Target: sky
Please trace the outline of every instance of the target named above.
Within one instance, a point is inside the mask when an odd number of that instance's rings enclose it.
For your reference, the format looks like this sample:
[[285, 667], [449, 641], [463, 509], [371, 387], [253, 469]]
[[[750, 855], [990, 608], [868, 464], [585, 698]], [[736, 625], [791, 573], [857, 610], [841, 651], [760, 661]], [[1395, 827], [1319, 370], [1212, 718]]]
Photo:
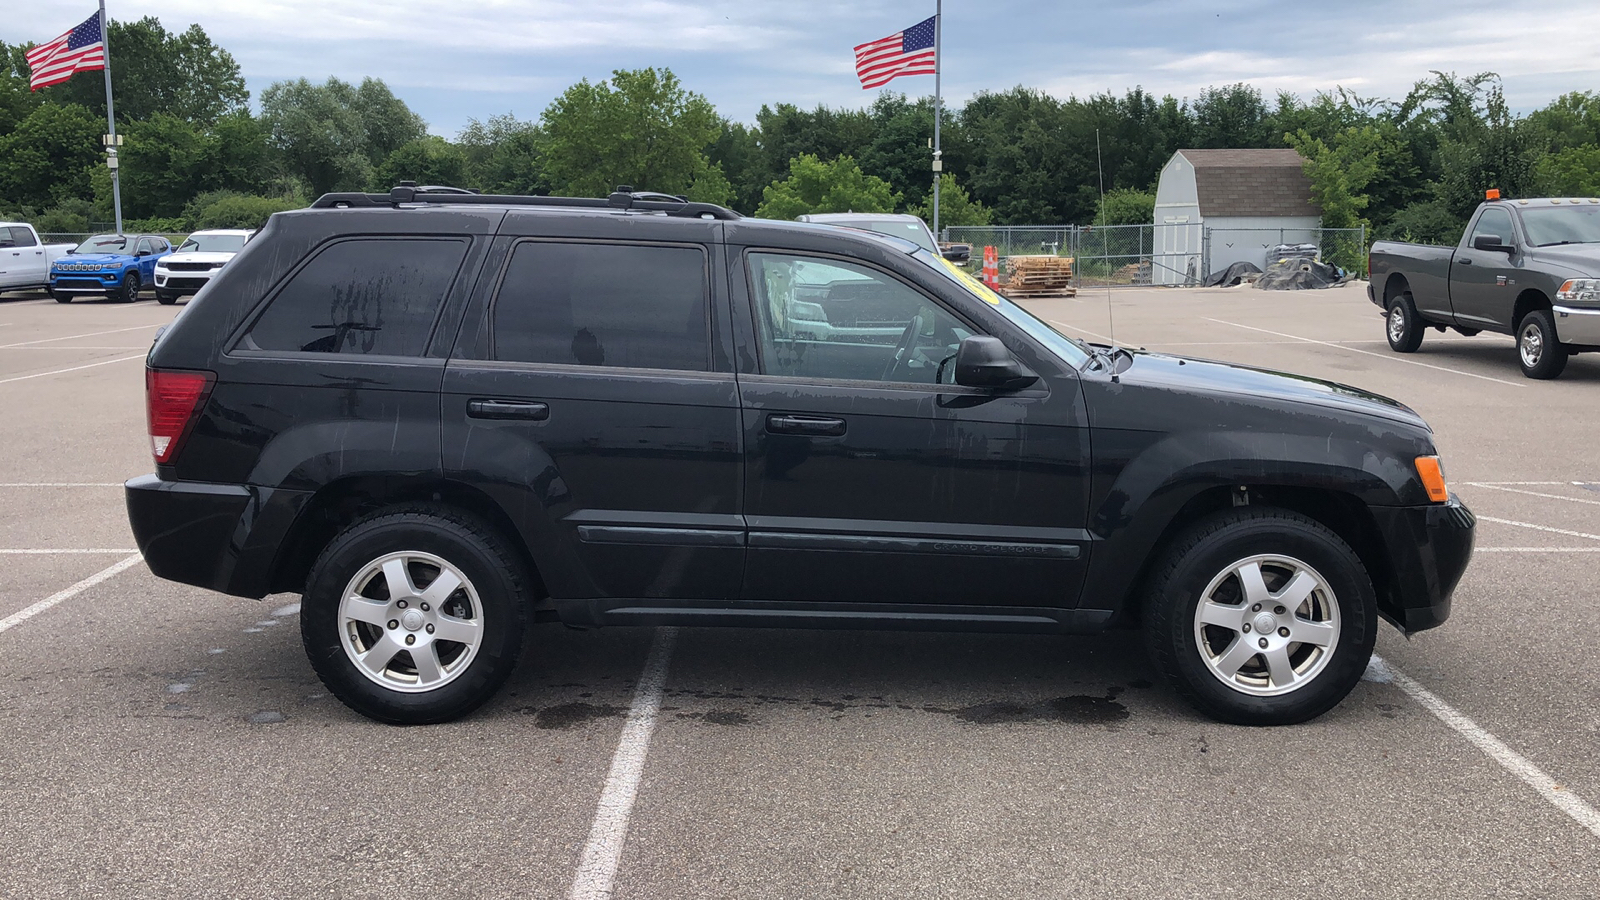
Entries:
[[[728, 118], [751, 123], [762, 104], [864, 106], [876, 95], [860, 89], [853, 70], [852, 46], [901, 31], [934, 13], [934, 0], [410, 0], [108, 0], [110, 15], [122, 21], [153, 15], [174, 33], [197, 22], [238, 60], [254, 98], [275, 80], [380, 77], [439, 134], [452, 138], [469, 119], [507, 113], [534, 120], [563, 89], [581, 79], [601, 80], [618, 68], [671, 67], [687, 88], [704, 95]], [[1526, 112], [1572, 90], [1600, 90], [1600, 3], [1595, 0], [1348, 0], [1338, 3], [1272, 0], [1123, 0], [1113, 3], [1000, 0], [945, 0], [943, 27], [943, 94], [954, 105], [977, 93], [1023, 85], [1064, 97], [1133, 88], [1190, 99], [1206, 87], [1246, 81], [1271, 98], [1281, 89], [1306, 96], [1343, 85], [1364, 97], [1398, 98], [1432, 70], [1500, 73], [1512, 109]], [[94, 0], [8, 0], [0, 14], [0, 40], [12, 43], [53, 39], [95, 11]], [[933, 94], [932, 76], [891, 81], [889, 89], [914, 95]]]

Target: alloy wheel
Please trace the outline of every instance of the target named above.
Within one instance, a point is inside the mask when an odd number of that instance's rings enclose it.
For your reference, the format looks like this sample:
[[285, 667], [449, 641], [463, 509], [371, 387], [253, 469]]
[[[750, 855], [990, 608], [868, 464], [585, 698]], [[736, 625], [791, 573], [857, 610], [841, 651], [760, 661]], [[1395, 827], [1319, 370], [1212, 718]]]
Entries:
[[1212, 675], [1234, 690], [1254, 696], [1278, 696], [1298, 690], [1317, 677], [1332, 659], [1340, 636], [1340, 609], [1328, 581], [1309, 565], [1286, 555], [1256, 555], [1237, 561], [1218, 574], [1204, 589], [1194, 615], [1194, 635], [1203, 662]]
[[338, 618], [341, 643], [349, 659], [364, 676], [387, 689], [409, 693], [432, 691], [447, 685], [468, 669], [483, 640], [483, 608], [474, 586], [460, 569], [436, 555], [419, 551], [403, 551], [384, 555], [364, 566], [349, 583], [339, 604]]
[[1536, 323], [1530, 322], [1522, 328], [1518, 344], [1522, 362], [1525, 367], [1531, 369], [1537, 367], [1543, 355], [1544, 349], [1544, 339], [1542, 331]]

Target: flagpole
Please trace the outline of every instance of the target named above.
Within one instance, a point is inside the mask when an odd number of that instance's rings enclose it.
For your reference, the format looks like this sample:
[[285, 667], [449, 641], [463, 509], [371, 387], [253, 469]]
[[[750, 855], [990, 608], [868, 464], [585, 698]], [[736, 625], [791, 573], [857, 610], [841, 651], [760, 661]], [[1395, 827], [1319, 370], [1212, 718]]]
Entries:
[[941, 87], [942, 54], [941, 49], [942, 15], [942, 0], [936, 0], [935, 34], [935, 104], [933, 162], [933, 179], [932, 230], [937, 238], [939, 232], [940, 193], [939, 186], [942, 169], [942, 152], [940, 142], [940, 123], [942, 110]]
[[106, 149], [113, 191], [116, 232], [120, 235], [123, 231], [123, 223], [117, 150], [116, 132], [111, 77], [111, 58], [109, 48], [109, 26], [105, 0], [100, 0], [99, 4], [100, 26], [104, 59], [104, 76], [106, 93], [109, 143]]

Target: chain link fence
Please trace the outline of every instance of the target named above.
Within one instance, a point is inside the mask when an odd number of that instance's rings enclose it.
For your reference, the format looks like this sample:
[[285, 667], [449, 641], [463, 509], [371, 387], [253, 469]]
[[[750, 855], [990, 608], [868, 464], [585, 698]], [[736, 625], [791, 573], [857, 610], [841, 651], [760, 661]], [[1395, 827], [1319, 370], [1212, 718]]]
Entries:
[[1209, 273], [1220, 271], [1235, 261], [1247, 261], [1263, 269], [1286, 247], [1295, 250], [1311, 245], [1321, 260], [1364, 277], [1367, 246], [1366, 229], [1294, 228], [1264, 229], [1211, 229], [1197, 224], [1180, 226], [1146, 224], [1118, 226], [954, 226], [943, 229], [942, 240], [972, 244], [974, 265], [981, 264], [983, 246], [995, 246], [1000, 257], [1047, 254], [1073, 257], [1075, 286], [1130, 285], [1200, 286]]

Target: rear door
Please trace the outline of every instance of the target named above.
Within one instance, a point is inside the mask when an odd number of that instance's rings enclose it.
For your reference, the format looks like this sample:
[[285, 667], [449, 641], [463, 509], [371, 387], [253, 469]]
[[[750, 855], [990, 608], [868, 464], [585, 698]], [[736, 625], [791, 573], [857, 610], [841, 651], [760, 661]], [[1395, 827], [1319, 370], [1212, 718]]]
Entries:
[[12, 226], [0, 229], [0, 286], [24, 286], [44, 283], [46, 279], [46, 266], [43, 249], [30, 228], [19, 226]]
[[602, 601], [635, 599], [726, 600], [736, 596], [743, 563], [744, 525], [740, 510], [740, 429], [736, 387], [726, 344], [726, 311], [717, 223], [646, 216], [570, 215], [514, 211], [508, 215], [445, 377], [442, 395], [446, 475], [481, 486], [524, 533], [552, 598]]
[[1509, 331], [1513, 325], [1510, 321], [1517, 295], [1523, 288], [1519, 285], [1522, 253], [1478, 250], [1473, 248], [1473, 242], [1478, 236], [1494, 235], [1507, 245], [1520, 245], [1509, 210], [1491, 206], [1482, 210], [1455, 256], [1450, 269], [1450, 298], [1457, 323], [1467, 327]]
[[990, 332], [903, 274], [861, 261], [803, 251], [751, 247], [744, 252], [743, 289], [753, 318], [748, 339], [756, 349], [754, 371], [740, 375], [745, 449], [745, 512], [750, 534], [742, 597], [748, 601], [1010, 607], [1071, 607], [1079, 594], [1087, 557], [1086, 504], [1088, 429], [1081, 393], [1074, 374], [1053, 373], [1023, 391], [997, 392], [954, 385], [951, 362], [957, 345], [967, 335]]

